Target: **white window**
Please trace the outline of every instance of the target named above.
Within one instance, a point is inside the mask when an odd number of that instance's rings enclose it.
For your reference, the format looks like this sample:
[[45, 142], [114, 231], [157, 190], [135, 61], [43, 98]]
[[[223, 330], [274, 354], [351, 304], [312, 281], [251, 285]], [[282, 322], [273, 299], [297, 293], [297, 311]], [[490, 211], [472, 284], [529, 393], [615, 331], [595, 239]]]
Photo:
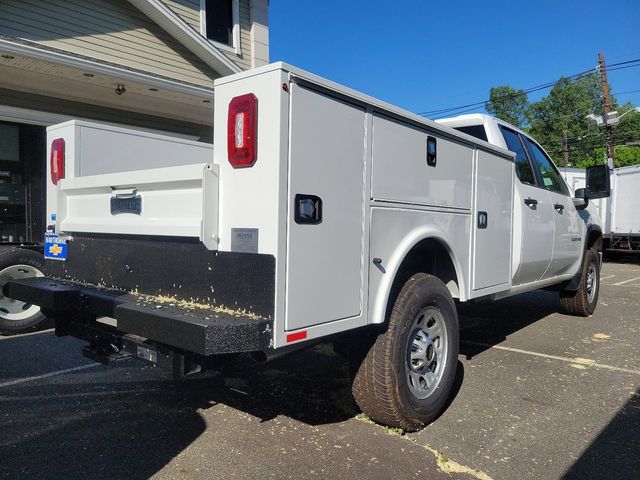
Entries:
[[239, 2], [239, 0], [200, 0], [200, 12], [201, 34], [218, 47], [235, 53], [240, 54]]

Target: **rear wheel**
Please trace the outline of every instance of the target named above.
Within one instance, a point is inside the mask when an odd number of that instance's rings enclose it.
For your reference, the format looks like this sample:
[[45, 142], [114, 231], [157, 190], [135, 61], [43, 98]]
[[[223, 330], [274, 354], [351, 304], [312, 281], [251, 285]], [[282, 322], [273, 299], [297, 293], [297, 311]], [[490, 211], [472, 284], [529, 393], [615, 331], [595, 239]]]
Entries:
[[578, 289], [574, 292], [565, 291], [560, 293], [560, 302], [562, 309], [566, 312], [574, 315], [587, 317], [594, 313], [597, 304], [600, 285], [600, 261], [598, 252], [594, 249], [590, 249], [585, 252], [581, 277]]
[[377, 337], [368, 351], [353, 368], [355, 374], [352, 389], [355, 400], [364, 413], [376, 422], [410, 431], [416, 430], [433, 421], [444, 409], [454, 383], [457, 361], [459, 339], [457, 314], [453, 300], [446, 286], [436, 277], [423, 273], [419, 273], [412, 276], [401, 289], [391, 313], [388, 329]]
[[6, 283], [13, 280], [32, 277], [42, 277], [43, 256], [33, 251], [14, 247], [0, 248], [0, 332], [18, 332], [35, 326], [46, 318], [41, 312], [38, 306], [29, 304], [4, 296], [2, 289]]

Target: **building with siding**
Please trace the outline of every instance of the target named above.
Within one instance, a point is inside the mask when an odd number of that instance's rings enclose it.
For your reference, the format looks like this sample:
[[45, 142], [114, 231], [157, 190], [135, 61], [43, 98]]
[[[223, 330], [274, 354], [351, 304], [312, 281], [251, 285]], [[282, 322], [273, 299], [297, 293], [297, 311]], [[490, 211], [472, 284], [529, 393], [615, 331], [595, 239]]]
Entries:
[[42, 202], [46, 168], [44, 127], [73, 117], [139, 127], [206, 141], [212, 140], [213, 82], [216, 78], [268, 63], [269, 40], [268, 29], [268, 0], [0, 0], [0, 214], [0, 242], [38, 240], [44, 229]]

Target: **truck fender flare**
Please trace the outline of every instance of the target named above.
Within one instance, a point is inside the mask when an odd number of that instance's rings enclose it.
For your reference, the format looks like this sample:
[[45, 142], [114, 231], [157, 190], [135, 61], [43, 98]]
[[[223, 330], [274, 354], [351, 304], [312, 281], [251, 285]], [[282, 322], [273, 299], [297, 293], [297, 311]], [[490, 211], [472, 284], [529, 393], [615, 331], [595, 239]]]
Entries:
[[[598, 237], [603, 238], [603, 233], [600, 225], [592, 224], [587, 227], [585, 234], [584, 245], [580, 259], [579, 267], [578, 270], [574, 276], [567, 284], [564, 288], [564, 290], [571, 291], [576, 291], [578, 288], [582, 277], [582, 273], [584, 262], [584, 257], [589, 249], [590, 248], [590, 244], [589, 240], [594, 232]], [[602, 262], [602, 256], [600, 260]]]
[[454, 253], [447, 238], [439, 231], [430, 227], [420, 227], [409, 232], [393, 251], [387, 262], [385, 262], [385, 270], [384, 275], [379, 284], [372, 306], [369, 323], [374, 324], [380, 324], [386, 322], [386, 311], [390, 293], [395, 280], [399, 272], [400, 267], [407, 256], [419, 243], [425, 240], [434, 240], [440, 244], [447, 252], [455, 270], [456, 275], [458, 282], [458, 288], [459, 298], [462, 300], [466, 299], [466, 293], [465, 280], [462, 267], [458, 259]]

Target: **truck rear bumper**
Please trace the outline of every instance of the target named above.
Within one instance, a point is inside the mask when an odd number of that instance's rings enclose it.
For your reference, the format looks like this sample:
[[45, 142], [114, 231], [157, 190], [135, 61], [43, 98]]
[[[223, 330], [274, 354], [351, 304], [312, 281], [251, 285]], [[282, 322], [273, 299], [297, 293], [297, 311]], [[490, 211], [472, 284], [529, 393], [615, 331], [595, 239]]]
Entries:
[[[116, 329], [112, 333], [117, 335], [132, 334], [159, 344], [204, 356], [219, 354], [268, 350], [272, 344], [273, 320], [229, 310], [177, 301], [167, 301], [157, 297], [134, 294], [83, 285], [51, 278], [42, 277], [17, 280], [7, 283], [3, 289], [4, 295], [32, 304], [39, 305], [45, 314], [56, 319], [56, 330], [83, 338], [78, 333], [84, 324], [88, 329], [111, 331], [107, 326], [94, 320], [98, 317], [111, 317], [117, 321]], [[73, 328], [65, 328], [65, 324], [74, 324]]]

